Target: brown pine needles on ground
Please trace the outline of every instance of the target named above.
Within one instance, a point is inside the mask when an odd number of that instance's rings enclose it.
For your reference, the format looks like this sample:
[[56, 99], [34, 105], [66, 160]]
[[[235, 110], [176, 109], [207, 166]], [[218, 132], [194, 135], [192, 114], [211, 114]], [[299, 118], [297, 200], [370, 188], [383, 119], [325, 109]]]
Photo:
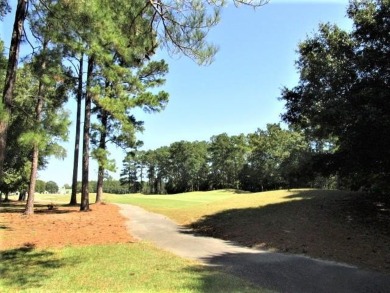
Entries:
[[87, 212], [80, 212], [78, 207], [74, 207], [57, 205], [55, 209], [49, 209], [47, 205], [41, 204], [36, 204], [35, 214], [30, 216], [23, 215], [24, 203], [12, 201], [8, 203], [2, 203], [2, 210], [0, 214], [0, 250], [8, 249], [26, 246], [33, 246], [37, 248], [58, 247], [73, 245], [82, 245], [105, 244], [134, 242], [135, 240], [128, 232], [125, 225], [125, 219], [120, 214], [117, 206], [109, 204], [91, 205], [91, 211]]

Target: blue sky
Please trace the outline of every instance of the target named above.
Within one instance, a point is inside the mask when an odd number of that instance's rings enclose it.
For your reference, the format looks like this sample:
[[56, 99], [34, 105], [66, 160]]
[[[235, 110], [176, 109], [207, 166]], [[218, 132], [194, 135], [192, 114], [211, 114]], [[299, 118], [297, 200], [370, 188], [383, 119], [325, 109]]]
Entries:
[[[348, 31], [351, 27], [351, 22], [345, 17], [348, 0], [320, 1], [291, 1], [273, 0], [268, 4], [255, 10], [244, 6], [237, 8], [231, 5], [223, 11], [220, 24], [209, 33], [208, 40], [218, 46], [219, 50], [213, 63], [208, 66], [200, 66], [186, 57], [169, 56], [164, 52], [159, 52], [158, 57], [166, 60], [170, 66], [166, 84], [162, 89], [170, 93], [170, 102], [163, 112], [156, 114], [146, 114], [140, 111], [135, 111], [136, 118], [145, 122], [145, 132], [137, 136], [144, 141], [144, 149], [153, 149], [179, 141], [209, 140], [211, 136], [226, 132], [230, 135], [250, 133], [265, 127], [267, 123], [280, 123], [280, 115], [283, 111], [283, 103], [277, 100], [280, 95], [281, 87], [291, 87], [297, 84], [298, 76], [294, 63], [297, 58], [296, 51], [298, 43], [316, 31], [320, 22], [335, 23]], [[39, 179], [47, 181], [52, 180], [61, 185], [71, 183], [74, 139], [74, 126], [72, 124], [68, 143], [63, 144], [68, 151], [68, 157], [64, 160], [51, 159], [47, 169], [39, 172]], [[110, 148], [112, 157], [116, 159], [119, 173], [124, 155], [121, 149]], [[90, 164], [90, 180], [96, 180], [97, 164]], [[67, 107], [71, 113], [75, 114], [75, 104], [72, 100]], [[1, 29], [1, 38], [7, 38], [7, 24]]]

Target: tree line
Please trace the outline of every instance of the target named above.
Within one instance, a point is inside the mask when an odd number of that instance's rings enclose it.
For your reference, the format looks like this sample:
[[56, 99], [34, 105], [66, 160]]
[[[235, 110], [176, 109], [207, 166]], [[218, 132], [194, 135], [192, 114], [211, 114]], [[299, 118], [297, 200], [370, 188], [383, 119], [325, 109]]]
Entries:
[[136, 149], [124, 159], [120, 182], [127, 188], [128, 192], [141, 192], [154, 194], [177, 193], [195, 191], [204, 191], [216, 189], [237, 189], [249, 191], [258, 191], [309, 186], [321, 188], [336, 188], [337, 180], [331, 176], [325, 177], [313, 168], [313, 159], [315, 155], [324, 152], [324, 148], [313, 148], [313, 142], [308, 141], [302, 133], [289, 129], [284, 129], [278, 124], [268, 124], [265, 130], [259, 129], [254, 133], [229, 136], [225, 133], [217, 135], [211, 137], [210, 141], [197, 141], [193, 142], [183, 141], [175, 142], [168, 146], [164, 146], [154, 150], [145, 151]]

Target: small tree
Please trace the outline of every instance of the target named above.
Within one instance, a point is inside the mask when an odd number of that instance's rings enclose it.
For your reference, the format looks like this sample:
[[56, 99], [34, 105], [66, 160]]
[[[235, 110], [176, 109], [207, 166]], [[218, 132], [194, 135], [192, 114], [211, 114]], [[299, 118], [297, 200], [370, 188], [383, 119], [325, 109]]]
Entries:
[[52, 181], [48, 181], [47, 183], [46, 181], [46, 191], [50, 193], [57, 193], [59, 189], [59, 188], [56, 182]]

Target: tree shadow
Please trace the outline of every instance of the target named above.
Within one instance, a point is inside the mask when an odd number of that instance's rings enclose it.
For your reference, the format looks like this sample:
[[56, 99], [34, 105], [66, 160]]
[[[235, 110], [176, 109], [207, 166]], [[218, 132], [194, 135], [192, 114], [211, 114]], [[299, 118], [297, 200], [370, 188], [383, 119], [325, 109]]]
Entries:
[[254, 248], [285, 253], [300, 254], [318, 258], [348, 263], [375, 270], [390, 272], [390, 219], [389, 205], [380, 198], [359, 193], [351, 193], [336, 191], [308, 190], [293, 191], [285, 198], [292, 200], [280, 203], [250, 208], [234, 209], [226, 210], [203, 218], [187, 226], [195, 234], [223, 239], [246, 246]]
[[[79, 211], [76, 209], [72, 209], [70, 205], [64, 204], [55, 204], [55, 205], [48, 203], [35, 203], [34, 206], [34, 213], [39, 214], [62, 214], [75, 212]], [[25, 210], [25, 202], [11, 200], [6, 202], [2, 202], [0, 205], [1, 206], [0, 213], [23, 213]]]
[[35, 246], [32, 244], [26, 243], [23, 247], [7, 250], [0, 251], [0, 272], [3, 285], [7, 288], [18, 290], [35, 288], [39, 288], [43, 286], [44, 280], [48, 278], [52, 275], [53, 271], [61, 267], [72, 265], [73, 261], [74, 260], [61, 258], [53, 252], [46, 250], [35, 250]]
[[[193, 276], [194, 273], [200, 281], [193, 285], [192, 286], [187, 284], [186, 289], [192, 292], [243, 292], [241, 293], [249, 292], [266, 293], [270, 293], [275, 292], [270, 290], [264, 286], [259, 282], [254, 282], [248, 278], [241, 275], [228, 270], [224, 266], [218, 265], [202, 266], [193, 266], [184, 270], [189, 273]], [[183, 274], [182, 270], [181, 272], [176, 273]], [[239, 281], [244, 281], [242, 283]]]

